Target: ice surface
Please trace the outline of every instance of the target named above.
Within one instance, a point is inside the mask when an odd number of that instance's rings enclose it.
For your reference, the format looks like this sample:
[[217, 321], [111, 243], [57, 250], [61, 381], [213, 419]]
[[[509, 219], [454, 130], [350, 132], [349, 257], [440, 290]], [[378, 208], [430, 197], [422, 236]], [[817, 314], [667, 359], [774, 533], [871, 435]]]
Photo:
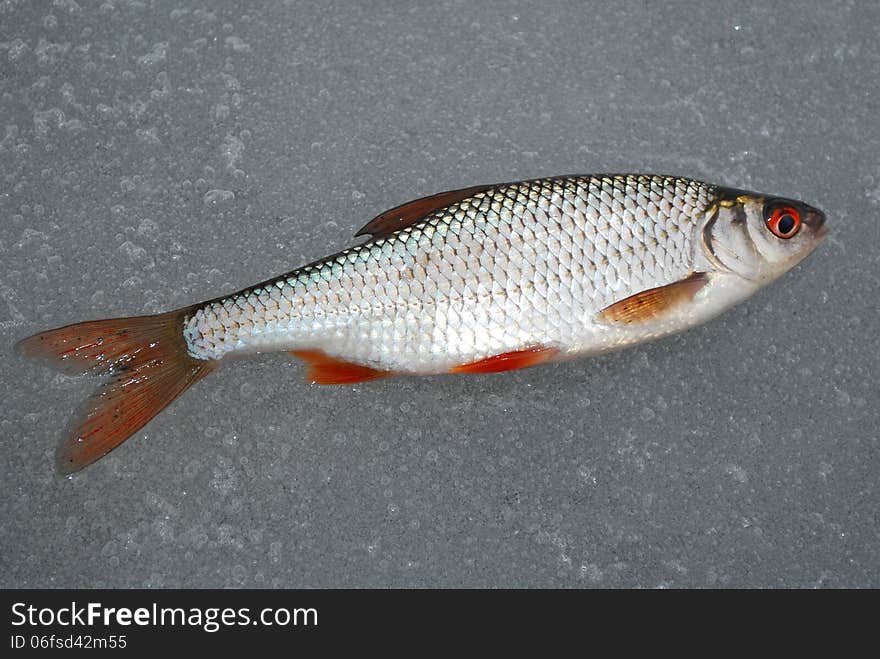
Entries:
[[[713, 3], [474, 3], [444, 0], [415, 6], [346, 3], [106, 2], [0, 2], [0, 322], [7, 346], [1, 353], [0, 586], [357, 586], [380, 585], [663, 586], [880, 586], [880, 469], [878, 371], [880, 228], [880, 4], [867, 2]], [[552, 174], [631, 170], [680, 174], [802, 198], [827, 210], [833, 235], [817, 253], [785, 278], [707, 327], [622, 353], [503, 375], [390, 380], [349, 387], [319, 388], [302, 383], [302, 366], [281, 355], [230, 364], [197, 386], [112, 455], [68, 480], [54, 475], [52, 455], [57, 437], [92, 383], [62, 376], [11, 354], [12, 341], [38, 330], [84, 319], [165, 310], [238, 289], [351, 244], [353, 232], [377, 213], [409, 199], [450, 188]]]

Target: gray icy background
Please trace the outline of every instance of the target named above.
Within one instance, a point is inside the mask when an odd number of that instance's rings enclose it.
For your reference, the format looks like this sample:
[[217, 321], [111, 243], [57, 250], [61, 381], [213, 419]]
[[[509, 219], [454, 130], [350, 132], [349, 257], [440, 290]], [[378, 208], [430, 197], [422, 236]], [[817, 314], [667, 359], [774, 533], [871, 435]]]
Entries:
[[[5, 1], [0, 2], [0, 320], [6, 347], [0, 351], [0, 586], [880, 586], [878, 358], [880, 202], [880, 4], [875, 2], [673, 3], [430, 2], [420, 3]], [[826, 210], [834, 233], [816, 254], [782, 280], [708, 326], [621, 353], [500, 376], [399, 379], [333, 389], [305, 385], [301, 365], [284, 355], [232, 363], [193, 389], [112, 455], [68, 480], [54, 475], [52, 457], [56, 439], [93, 384], [54, 373], [11, 353], [13, 340], [42, 329], [84, 319], [161, 311], [232, 291], [347, 246], [357, 228], [378, 212], [416, 196], [472, 184], [564, 173], [618, 170], [676, 173], [801, 198]]]

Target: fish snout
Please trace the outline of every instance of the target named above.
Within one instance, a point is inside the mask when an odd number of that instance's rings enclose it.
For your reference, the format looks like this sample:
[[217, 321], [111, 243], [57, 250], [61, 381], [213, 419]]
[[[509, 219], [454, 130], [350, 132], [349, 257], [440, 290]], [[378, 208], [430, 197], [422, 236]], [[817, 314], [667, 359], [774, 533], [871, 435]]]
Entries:
[[803, 218], [803, 223], [810, 229], [814, 236], [818, 239], [824, 238], [828, 232], [828, 228], [826, 224], [826, 216], [824, 212], [814, 207], [807, 206]]

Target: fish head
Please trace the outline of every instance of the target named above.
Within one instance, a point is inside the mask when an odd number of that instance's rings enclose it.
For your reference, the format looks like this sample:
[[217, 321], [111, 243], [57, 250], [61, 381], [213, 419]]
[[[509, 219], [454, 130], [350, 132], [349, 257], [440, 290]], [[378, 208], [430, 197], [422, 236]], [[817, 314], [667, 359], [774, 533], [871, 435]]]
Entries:
[[777, 278], [792, 268], [812, 252], [822, 241], [827, 233], [825, 214], [820, 210], [797, 200], [732, 189], [719, 188], [716, 204], [710, 209], [702, 229], [702, 246], [704, 257], [719, 271], [735, 274], [760, 285]]

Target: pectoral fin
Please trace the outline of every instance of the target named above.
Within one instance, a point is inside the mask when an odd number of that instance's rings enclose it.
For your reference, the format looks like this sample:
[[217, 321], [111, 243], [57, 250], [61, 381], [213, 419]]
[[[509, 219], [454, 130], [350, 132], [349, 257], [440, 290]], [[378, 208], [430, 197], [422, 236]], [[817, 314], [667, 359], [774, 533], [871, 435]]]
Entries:
[[692, 301], [697, 292], [708, 282], [708, 274], [701, 272], [697, 272], [682, 280], [663, 286], [642, 291], [617, 302], [603, 309], [598, 315], [600, 319], [610, 323], [628, 324], [657, 319], [668, 312]]

